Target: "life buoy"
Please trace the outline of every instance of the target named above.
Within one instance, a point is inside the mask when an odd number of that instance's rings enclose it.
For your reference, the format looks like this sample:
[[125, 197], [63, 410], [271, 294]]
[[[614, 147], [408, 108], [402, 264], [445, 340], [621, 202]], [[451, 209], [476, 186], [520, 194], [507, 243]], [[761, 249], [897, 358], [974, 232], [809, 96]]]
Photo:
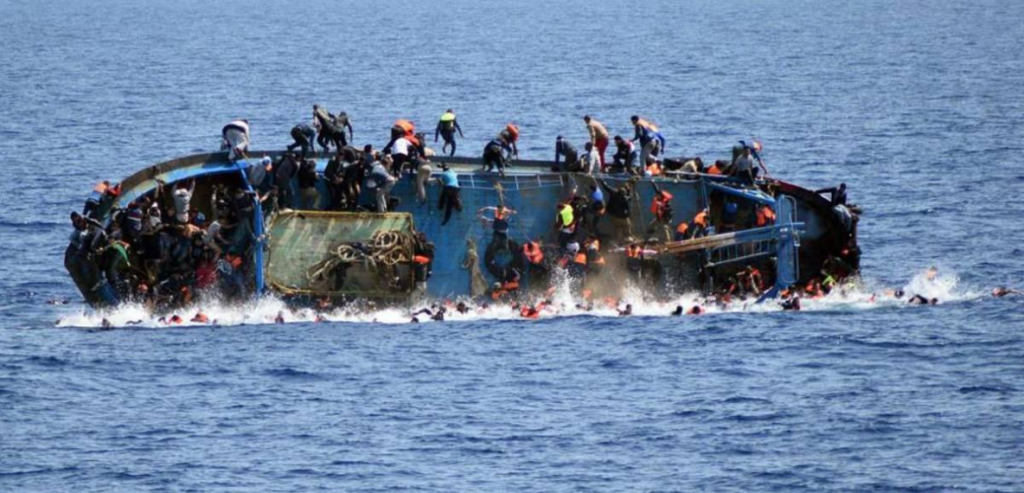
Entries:
[[522, 273], [524, 272], [525, 262], [521, 247], [517, 242], [510, 239], [507, 242], [493, 241], [489, 244], [485, 252], [484, 259], [486, 269], [491, 275], [500, 280], [504, 280], [507, 268], [513, 268]]

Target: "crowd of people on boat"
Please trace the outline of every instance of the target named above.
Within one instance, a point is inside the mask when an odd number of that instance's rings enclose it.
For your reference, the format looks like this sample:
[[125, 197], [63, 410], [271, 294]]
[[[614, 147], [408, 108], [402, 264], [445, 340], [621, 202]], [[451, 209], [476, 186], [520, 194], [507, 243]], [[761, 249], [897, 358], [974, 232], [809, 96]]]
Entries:
[[[372, 190], [375, 197], [374, 206], [377, 212], [387, 211], [390, 201], [389, 192], [396, 182], [406, 177], [415, 181], [418, 201], [426, 202], [426, 186], [433, 181], [439, 181], [446, 189], [438, 205], [449, 218], [452, 210], [460, 210], [458, 178], [453, 173], [445, 177], [446, 166], [436, 167], [432, 161], [436, 152], [428, 146], [427, 134], [417, 131], [415, 124], [407, 119], [398, 119], [391, 129], [388, 143], [378, 151], [370, 143], [358, 148], [352, 144], [354, 132], [351, 120], [346, 112], [332, 113], [319, 105], [313, 105], [312, 118], [291, 128], [292, 143], [286, 147], [286, 153], [273, 164], [272, 178], [262, 185], [264, 193], [274, 189], [276, 201], [283, 207], [299, 206], [332, 210], [352, 210], [360, 206], [358, 199], [361, 190]], [[587, 114], [583, 119], [589, 138], [584, 144], [582, 153], [564, 136], [556, 137], [553, 171], [599, 174], [660, 175], [667, 171], [729, 176], [752, 182], [765, 167], [760, 157], [761, 145], [755, 141], [749, 144], [743, 141], [733, 148], [732, 160], [719, 160], [707, 166], [701, 158], [673, 159], [664, 157], [666, 139], [656, 124], [637, 115], [630, 118], [632, 137], [611, 136], [605, 124]], [[519, 156], [520, 128], [510, 122], [486, 143], [480, 156], [485, 170], [503, 174]], [[222, 129], [223, 146], [232, 160], [248, 157], [250, 143], [249, 122], [243, 119], [231, 122]], [[448, 109], [440, 117], [434, 129], [434, 143], [442, 139], [441, 153], [454, 156], [458, 147], [457, 137], [465, 136], [453, 109]], [[319, 197], [316, 190], [316, 165], [313, 159], [332, 150], [337, 151], [322, 176], [330, 193], [328, 197]], [[298, 203], [289, 182], [298, 179]], [[606, 154], [611, 143], [615, 146], [610, 160], [606, 160]]]
[[[71, 213], [72, 232], [65, 254], [65, 267], [88, 301], [96, 306], [111, 306], [124, 302], [140, 303], [151, 308], [182, 306], [204, 296], [216, 296], [228, 300], [243, 297], [251, 274], [248, 259], [255, 239], [252, 224], [255, 197], [245, 188], [216, 185], [210, 196], [214, 217], [208, 218], [191, 202], [195, 189], [194, 178], [169, 185], [158, 180], [155, 192], [130, 200], [124, 208], [115, 206], [121, 192], [120, 187], [106, 182], [97, 187], [86, 203], [81, 214]], [[105, 224], [99, 221], [99, 214], [107, 208], [109, 217]]]

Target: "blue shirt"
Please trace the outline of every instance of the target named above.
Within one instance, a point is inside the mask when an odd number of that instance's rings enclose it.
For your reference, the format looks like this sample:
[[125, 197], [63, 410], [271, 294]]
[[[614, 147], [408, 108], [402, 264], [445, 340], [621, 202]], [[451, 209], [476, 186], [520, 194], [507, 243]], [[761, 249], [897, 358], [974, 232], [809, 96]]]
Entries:
[[604, 202], [604, 196], [603, 192], [600, 188], [596, 188], [593, 192], [591, 196], [591, 200], [594, 202]]
[[439, 177], [441, 182], [444, 186], [449, 187], [459, 188], [459, 182], [457, 176], [455, 172], [451, 170], [447, 170], [442, 172]]

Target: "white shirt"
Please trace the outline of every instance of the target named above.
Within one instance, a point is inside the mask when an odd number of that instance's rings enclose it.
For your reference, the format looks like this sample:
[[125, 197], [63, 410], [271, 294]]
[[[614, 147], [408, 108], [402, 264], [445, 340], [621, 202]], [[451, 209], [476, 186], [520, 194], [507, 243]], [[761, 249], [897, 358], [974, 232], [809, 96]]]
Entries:
[[397, 154], [409, 156], [409, 150], [412, 144], [407, 138], [403, 137], [396, 140], [393, 149], [393, 154]]
[[180, 188], [174, 191], [173, 197], [175, 208], [176, 219], [180, 222], [184, 223], [188, 221], [189, 204], [192, 197], [192, 192], [189, 190], [184, 188]]

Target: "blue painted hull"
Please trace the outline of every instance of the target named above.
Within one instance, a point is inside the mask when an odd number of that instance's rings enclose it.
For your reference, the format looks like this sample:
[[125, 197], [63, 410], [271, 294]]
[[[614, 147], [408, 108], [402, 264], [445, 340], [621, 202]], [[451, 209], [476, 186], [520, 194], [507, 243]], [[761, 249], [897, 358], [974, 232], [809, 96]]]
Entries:
[[[509, 238], [515, 247], [529, 240], [538, 240], [550, 245], [557, 241], [555, 222], [557, 206], [574, 192], [589, 197], [593, 177], [567, 173], [553, 173], [546, 162], [525, 162], [511, 169], [506, 177], [481, 171], [476, 160], [455, 158], [447, 160], [459, 174], [463, 209], [454, 213], [449, 223], [442, 225], [444, 213], [438, 206], [441, 186], [435, 183], [428, 186], [426, 203], [417, 203], [413, 176], [403, 177], [392, 190], [391, 196], [399, 201], [395, 211], [412, 213], [416, 230], [423, 232], [437, 248], [426, 290], [431, 297], [446, 298], [473, 295], [470, 271], [463, 266], [471, 240], [476, 246], [476, 257], [487, 285], [497, 281], [500, 270], [489, 264], [488, 248], [493, 236], [490, 226], [476, 216], [480, 208], [502, 204], [517, 211], [511, 220]], [[794, 274], [797, 281], [803, 282], [816, 275], [824, 259], [851, 245], [856, 229], [846, 228], [835, 218], [829, 201], [815, 193], [790, 184], [773, 182], [777, 197], [792, 197], [796, 205], [796, 220], [804, 224], [800, 237], [799, 262]], [[725, 196], [714, 188], [732, 193], [727, 179], [704, 175], [680, 175], [671, 177], [645, 178], [635, 184], [636, 195], [632, 202], [631, 235], [637, 238], [647, 238], [651, 233], [647, 229], [653, 218], [649, 208], [655, 193], [652, 181], [673, 195], [674, 224], [689, 219], [706, 206], [713, 206]], [[241, 175], [239, 168], [227, 163], [224, 153], [186, 157], [151, 167], [124, 180], [122, 193], [116, 203], [121, 207], [156, 188], [156, 177], [168, 183], [194, 177], [200, 182]], [[672, 291], [708, 288], [707, 279], [699, 281], [700, 256], [662, 261], [666, 274], [648, 288], [662, 294]], [[605, 283], [622, 285], [624, 254], [610, 250], [613, 228], [607, 215], [596, 221], [608, 264]], [[255, 273], [252, 289], [259, 293], [263, 285], [262, 259], [255, 253], [250, 260]], [[753, 203], [746, 204], [741, 196], [740, 222], [752, 223]], [[623, 175], [602, 175], [609, 187], [617, 187], [629, 178]], [[321, 209], [328, 205], [329, 193], [322, 180], [318, 185]], [[516, 260], [515, 256], [501, 253], [496, 265]], [[317, 163], [321, 173], [327, 162], [322, 157]], [[365, 194], [360, 201], [368, 205], [374, 200]], [[527, 273], [523, 282], [528, 289], [532, 280]], [[259, 235], [263, 224], [253, 224]], [[730, 270], [723, 270], [717, 277], [727, 276]]]

